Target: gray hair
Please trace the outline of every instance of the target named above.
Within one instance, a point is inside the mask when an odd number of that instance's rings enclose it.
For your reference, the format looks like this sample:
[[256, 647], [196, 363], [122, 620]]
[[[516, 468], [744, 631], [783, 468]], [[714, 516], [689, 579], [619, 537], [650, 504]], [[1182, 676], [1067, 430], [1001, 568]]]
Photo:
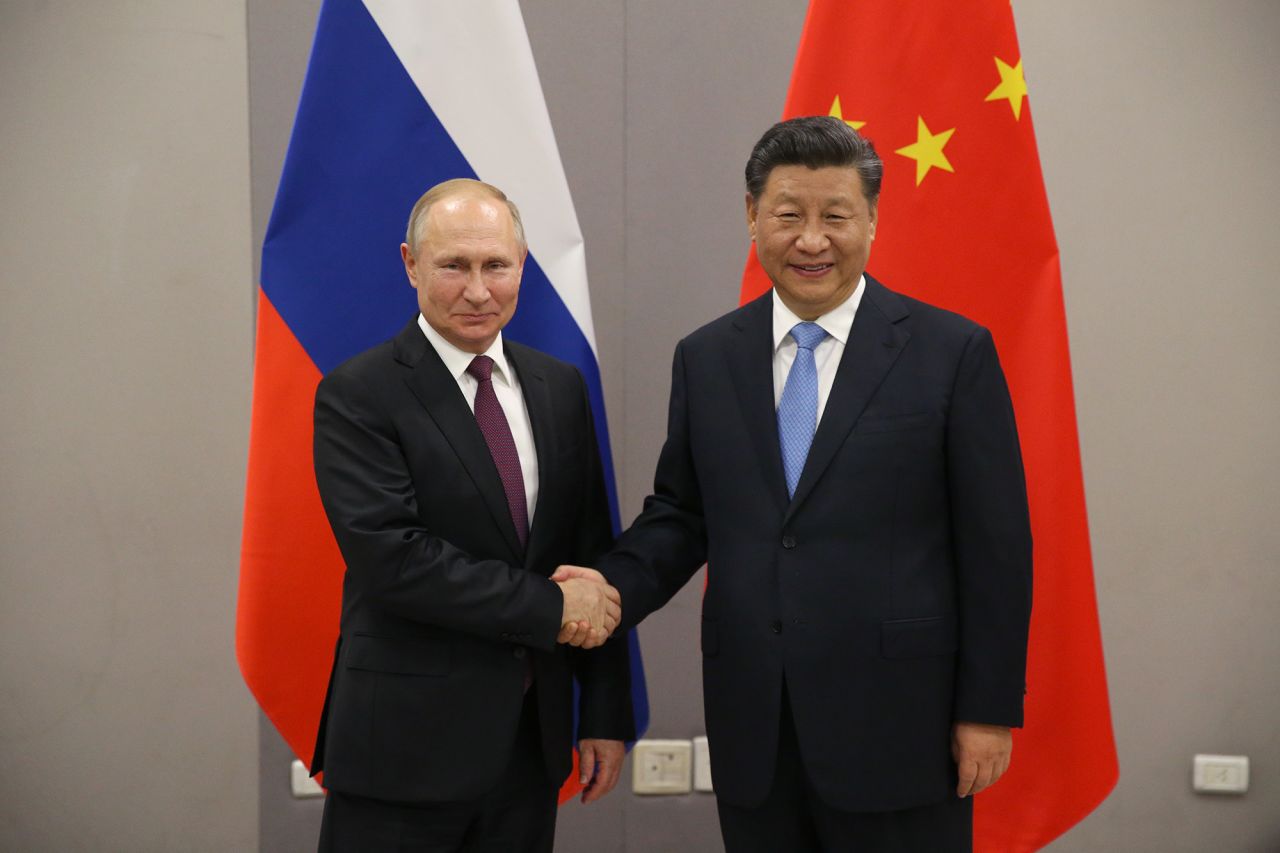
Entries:
[[454, 195], [469, 194], [486, 196], [504, 203], [509, 211], [513, 222], [516, 240], [522, 255], [527, 249], [527, 243], [520, 213], [515, 203], [508, 198], [505, 193], [493, 185], [475, 179], [459, 178], [444, 181], [430, 188], [416, 202], [410, 214], [406, 231], [405, 241], [409, 246], [412, 253], [416, 255], [424, 235], [426, 219], [430, 208], [435, 202]]
[[806, 116], [779, 122], [766, 131], [753, 148], [745, 169], [746, 189], [753, 199], [759, 199], [773, 168], [785, 165], [802, 165], [812, 169], [827, 167], [853, 167], [860, 177], [864, 196], [873, 209], [878, 201], [883, 175], [883, 164], [873, 145], [842, 120], [829, 116]]

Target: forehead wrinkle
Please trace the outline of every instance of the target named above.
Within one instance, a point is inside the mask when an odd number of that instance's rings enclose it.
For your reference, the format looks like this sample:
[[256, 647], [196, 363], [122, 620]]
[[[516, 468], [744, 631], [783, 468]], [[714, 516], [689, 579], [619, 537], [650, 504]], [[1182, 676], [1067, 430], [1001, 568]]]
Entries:
[[[803, 186], [795, 178], [782, 178], [771, 194], [779, 201], [801, 201], [819, 193], [827, 192], [825, 203], [844, 201], [861, 195], [855, 188], [842, 188], [833, 190], [824, 188], [818, 188], [810, 189]], [[767, 188], [764, 195], [770, 195]]]
[[[498, 222], [472, 223], [455, 221], [435, 223], [433, 227], [427, 229], [423, 239], [424, 246], [434, 246], [438, 252], [452, 252], [456, 253], [481, 251], [518, 253], [519, 245], [513, 229], [509, 223]], [[504, 245], [500, 248], [492, 247], [494, 242], [500, 242]]]
[[[819, 207], [824, 209], [839, 206], [856, 206], [856, 197], [852, 195], [846, 195], [829, 196], [824, 199], [817, 199], [816, 202]], [[773, 201], [773, 205], [790, 204], [803, 205], [815, 201], [796, 194], [779, 193]]]

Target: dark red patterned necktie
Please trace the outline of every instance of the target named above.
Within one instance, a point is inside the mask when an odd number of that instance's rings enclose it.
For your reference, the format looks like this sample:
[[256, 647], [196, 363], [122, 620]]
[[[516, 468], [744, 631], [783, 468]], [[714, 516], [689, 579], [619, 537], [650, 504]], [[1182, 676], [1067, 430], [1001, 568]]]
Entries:
[[521, 546], [525, 545], [528, 532], [528, 512], [525, 488], [520, 460], [510, 427], [494, 390], [492, 381], [493, 359], [484, 355], [475, 356], [466, 371], [478, 380], [474, 411], [478, 424], [487, 444], [502, 481], [512, 519]]

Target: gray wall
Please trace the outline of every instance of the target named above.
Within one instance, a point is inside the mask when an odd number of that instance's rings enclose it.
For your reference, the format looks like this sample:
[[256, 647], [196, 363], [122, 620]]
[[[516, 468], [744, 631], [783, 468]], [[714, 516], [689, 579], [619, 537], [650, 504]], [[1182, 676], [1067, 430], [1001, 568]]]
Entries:
[[[1273, 851], [1280, 848], [1280, 736], [1274, 722], [1280, 709], [1280, 647], [1268, 618], [1280, 602], [1280, 536], [1266, 518], [1279, 507], [1280, 349], [1272, 330], [1280, 319], [1280, 244], [1274, 239], [1280, 171], [1270, 156], [1280, 117], [1280, 71], [1269, 43], [1280, 33], [1280, 6], [1272, 2], [1081, 2], [1070, 4], [1014, 2], [1038, 138], [1061, 250], [1097, 576], [1122, 777], [1112, 797], [1053, 851]], [[583, 225], [624, 520], [638, 512], [662, 438], [671, 348], [681, 335], [734, 306], [746, 244], [741, 211], [741, 167], [752, 142], [781, 112], [805, 6], [804, 0], [740, 2], [526, 0], [522, 6], [574, 199]], [[559, 850], [719, 850], [712, 797], [640, 798], [621, 790], [595, 806], [562, 808]], [[650, 735], [687, 738], [702, 732], [696, 629], [700, 578], [640, 628], [654, 707]], [[280, 142], [258, 136], [259, 120], [288, 123], [308, 36], [294, 32], [289, 50], [274, 40], [269, 56], [251, 44], [255, 194], [278, 176]], [[271, 850], [305, 849], [316, 804], [294, 804], [290, 819], [272, 822], [285, 803], [266, 803], [283, 778], [278, 739], [268, 731], [263, 773], [264, 831]], [[1190, 759], [1194, 752], [1248, 753], [1253, 759], [1254, 788], [1242, 799], [1198, 797], [1189, 791]], [[250, 30], [283, 31], [283, 21], [307, 20], [315, 0], [251, 4]], [[256, 234], [264, 228], [266, 199], [259, 198]], [[307, 838], [289, 848], [287, 834]]]
[[6, 2], [0, 10], [0, 410], [0, 850], [248, 851], [257, 845], [257, 711], [240, 680], [232, 650], [252, 336], [245, 18], [243, 1]]
[[[0, 850], [313, 850], [319, 804], [287, 797], [287, 752], [257, 714], [234, 668], [232, 633], [247, 420], [254, 270], [307, 55], [317, 0], [74, 3], [0, 0], [0, 319], [2, 323], [0, 538]], [[1063, 267], [1096, 566], [1122, 775], [1115, 794], [1053, 851], [1272, 851], [1280, 848], [1279, 642], [1271, 625], [1280, 600], [1280, 534], [1270, 518], [1280, 501], [1279, 247], [1276, 241], [1280, 70], [1270, 44], [1280, 32], [1280, 6], [1267, 0], [1014, 3]], [[751, 142], [781, 111], [804, 1], [527, 0], [522, 5], [585, 237], [624, 518], [638, 511], [661, 439], [671, 346], [682, 333], [734, 306], [743, 256], [740, 167]], [[561, 851], [719, 850], [711, 797], [638, 798], [621, 789], [599, 804], [561, 810]], [[695, 634], [698, 580], [642, 628], [656, 736], [689, 737], [702, 731]], [[1254, 787], [1244, 799], [1202, 798], [1189, 792], [1189, 756], [1197, 750], [1251, 755]]]
[[[1280, 31], [1280, 4], [1264, 0], [1115, 3], [1094, 0], [1071, 4], [1015, 3], [1042, 160], [1061, 250], [1100, 606], [1121, 767], [1120, 786], [1097, 812], [1052, 849], [1064, 851], [1278, 851], [1280, 843], [1280, 650], [1275, 624], [1280, 607], [1280, 484], [1280, 243], [1276, 239], [1280, 193], [1275, 141], [1280, 130], [1280, 68], [1274, 46]], [[1195, 751], [1251, 755], [1254, 788], [1243, 799], [1201, 797], [1189, 792], [1190, 759]]]

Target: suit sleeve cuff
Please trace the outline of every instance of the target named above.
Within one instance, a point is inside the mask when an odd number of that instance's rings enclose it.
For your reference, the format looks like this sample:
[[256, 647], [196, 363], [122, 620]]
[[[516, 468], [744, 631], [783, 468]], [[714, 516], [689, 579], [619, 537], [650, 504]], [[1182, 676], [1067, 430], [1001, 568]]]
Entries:
[[556, 645], [564, 609], [564, 598], [559, 586], [545, 577], [529, 578], [535, 588], [536, 602], [532, 610], [532, 629], [523, 644], [548, 652], [553, 651]]

